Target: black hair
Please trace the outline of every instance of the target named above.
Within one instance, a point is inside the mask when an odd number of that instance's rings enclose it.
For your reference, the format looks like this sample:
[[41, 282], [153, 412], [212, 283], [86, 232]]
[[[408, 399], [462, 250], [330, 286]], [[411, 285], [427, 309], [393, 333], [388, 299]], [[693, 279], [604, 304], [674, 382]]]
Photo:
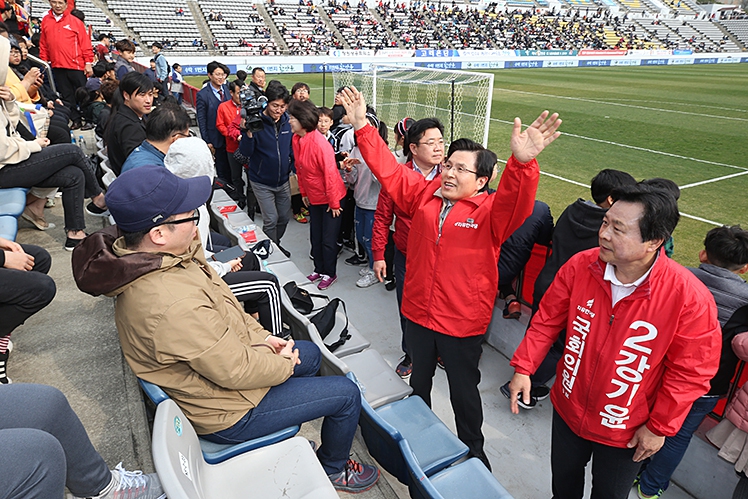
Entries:
[[245, 81], [248, 75], [246, 71], [242, 70], [238, 70], [236, 73], [236, 76], [237, 80]]
[[103, 33], [98, 36], [98, 41], [100, 42], [104, 40], [106, 38], [110, 39], [109, 38], [111, 37], [107, 34], [106, 34]]
[[287, 88], [277, 80], [271, 80], [268, 84], [265, 92], [268, 102], [270, 102], [281, 99], [287, 103], [290, 101], [290, 95]]
[[129, 39], [125, 38], [120, 40], [115, 43], [115, 47], [117, 51], [122, 52], [126, 51], [135, 53], [136, 49], [135, 45]]
[[[119, 83], [118, 91], [114, 93], [111, 102], [112, 109], [111, 116], [113, 116], [124, 103], [124, 92], [131, 96], [133, 95], [144, 94], [153, 91], [154, 87], [153, 83], [149, 77], [136, 71], [131, 71], [125, 75]], [[107, 127], [116, 120], [109, 119]]]
[[376, 124], [373, 119], [368, 119], [369, 123], [373, 126], [377, 126], [377, 129], [380, 136], [385, 143], [388, 144], [388, 132], [389, 130], [385, 122], [377, 120]]
[[296, 119], [304, 130], [308, 132], [312, 132], [316, 130], [319, 119], [319, 111], [315, 105], [310, 101], [299, 101], [294, 99], [289, 103], [288, 113]]
[[263, 68], [259, 67], [254, 67], [251, 71], [252, 76], [253, 76], [259, 71], [263, 71], [261, 72], [265, 73], [265, 71]]
[[712, 229], [708, 232], [704, 241], [705, 250], [710, 264], [725, 268], [731, 271], [735, 271], [748, 264], [748, 232], [740, 227], [740, 225], [733, 226], [723, 226]]
[[105, 61], [104, 62], [103, 60], [98, 62], [94, 65], [93, 66], [92, 70], [95, 77], [100, 78], [105, 75], [108, 70], [110, 69]]
[[146, 235], [152, 230], [150, 228], [145, 230], [136, 232], [127, 232], [121, 231], [125, 244], [126, 248], [133, 250], [138, 249]]
[[475, 153], [475, 160], [476, 178], [486, 177], [489, 179], [479, 191], [484, 193], [488, 188], [488, 182], [491, 178], [498, 158], [494, 152], [487, 149], [479, 143], [467, 138], [461, 138], [452, 142], [448, 150], [447, 157], [448, 158], [457, 151], [465, 151]]
[[150, 114], [146, 123], [146, 136], [149, 141], [158, 142], [166, 141], [178, 132], [182, 132], [189, 129], [191, 122], [190, 118], [186, 111], [180, 106], [176, 102], [166, 101], [159, 106]]
[[349, 86], [343, 86], [339, 88], [338, 88], [336, 92], [336, 94], [342, 93], [343, 91], [344, 90], [349, 88]]
[[114, 96], [118, 91], [119, 85], [119, 81], [115, 80], [107, 80], [103, 81], [99, 90], [102, 96], [107, 104], [111, 104]]
[[76, 8], [75, 8], [70, 11], [70, 15], [71, 15], [79, 19], [83, 22], [85, 22], [85, 13], [80, 10]]
[[233, 81], [228, 83], [228, 87], [229, 91], [233, 93], [234, 92], [238, 89], [241, 89], [241, 85], [235, 81]]
[[669, 239], [678, 223], [680, 216], [676, 200], [669, 192], [646, 185], [637, 184], [622, 186], [613, 190], [611, 194], [615, 203], [620, 201], [642, 205], [643, 213], [639, 221], [639, 226], [643, 243], [660, 239], [663, 243]]
[[9, 33], [7, 26], [4, 22], [0, 21], [0, 34], [5, 34]]
[[181, 66], [179, 63], [176, 63], [172, 64], [172, 69], [175, 70], [178, 68], [182, 67]]
[[227, 77], [230, 73], [230, 69], [224, 64], [217, 61], [211, 61], [207, 66], [207, 70], [208, 74], [213, 74], [217, 69], [221, 69], [226, 75]]
[[333, 113], [332, 109], [323, 106], [318, 108], [320, 116], [324, 116], [322, 115], [329, 117], [332, 121], [333, 117]]
[[416, 146], [427, 130], [436, 128], [443, 135], [444, 128], [441, 122], [436, 118], [425, 118], [415, 122], [407, 131], [404, 141], [403, 148], [406, 152], [408, 159], [412, 159], [412, 153], [410, 149], [410, 144], [416, 144]]
[[298, 83], [294, 84], [290, 92], [292, 96], [296, 93], [296, 91], [302, 88], [306, 89], [309, 94], [310, 90], [310, 86], [305, 83], [301, 82], [296, 82]]
[[155, 47], [159, 49], [163, 49], [163, 47], [161, 43], [157, 41], [155, 41], [151, 44], [151, 48]]
[[482, 145], [470, 139], [466, 138], [461, 138], [452, 142], [449, 147], [446, 158], [449, 158], [454, 152], [461, 151], [467, 151], [476, 152], [485, 149]]
[[600, 205], [606, 201], [616, 187], [635, 185], [637, 182], [631, 175], [626, 172], [612, 169], [603, 169], [591, 179], [591, 194], [593, 199], [596, 204]]
[[658, 189], [663, 189], [669, 192], [677, 201], [680, 197], [680, 189], [677, 184], [673, 181], [669, 179], [663, 178], [652, 178], [643, 180], [639, 183]]

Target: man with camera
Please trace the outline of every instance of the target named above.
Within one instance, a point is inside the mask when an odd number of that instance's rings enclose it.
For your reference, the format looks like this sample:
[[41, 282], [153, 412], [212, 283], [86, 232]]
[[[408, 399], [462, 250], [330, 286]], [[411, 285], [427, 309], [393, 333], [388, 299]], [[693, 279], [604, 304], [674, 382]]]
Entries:
[[275, 79], [269, 83], [265, 92], [267, 99], [267, 106], [259, 115], [261, 122], [257, 122], [259, 130], [251, 131], [245, 124], [258, 116], [247, 115], [239, 146], [239, 153], [248, 159], [247, 173], [250, 185], [262, 213], [263, 221], [263, 232], [276, 243], [283, 253], [290, 257], [290, 253], [280, 245], [280, 240], [285, 232], [291, 213], [291, 195], [289, 183], [289, 176], [293, 168], [293, 160], [291, 146], [292, 135], [288, 115], [286, 111], [290, 96], [286, 87]]
[[207, 144], [214, 156], [217, 176], [226, 182], [230, 181], [232, 177], [226, 150], [226, 140], [216, 127], [217, 111], [220, 104], [230, 99], [229, 89], [225, 82], [230, 72], [229, 68], [225, 65], [216, 61], [212, 61], [207, 65], [207, 69], [210, 82], [197, 93], [196, 102], [196, 115], [201, 137]]

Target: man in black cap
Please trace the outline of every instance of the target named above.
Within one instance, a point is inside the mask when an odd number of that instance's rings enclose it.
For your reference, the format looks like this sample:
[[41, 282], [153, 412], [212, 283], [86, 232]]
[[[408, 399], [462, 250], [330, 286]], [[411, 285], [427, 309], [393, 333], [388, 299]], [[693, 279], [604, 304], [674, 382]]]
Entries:
[[233, 443], [249, 440], [323, 416], [322, 443], [316, 454], [336, 489], [359, 493], [372, 487], [379, 477], [378, 468], [348, 459], [360, 412], [361, 396], [358, 387], [344, 376], [317, 377], [321, 354], [314, 343], [287, 341], [272, 335], [246, 313], [222, 279], [207, 264], [197, 235], [198, 207], [206, 202], [212, 189], [208, 176], [180, 179], [162, 166], [146, 165], [123, 173], [110, 186], [105, 199], [117, 225], [90, 235], [73, 255], [74, 274], [79, 288], [88, 293], [117, 296], [115, 318], [125, 359], [138, 377], [158, 385], [180, 406], [200, 436], [218, 443]]

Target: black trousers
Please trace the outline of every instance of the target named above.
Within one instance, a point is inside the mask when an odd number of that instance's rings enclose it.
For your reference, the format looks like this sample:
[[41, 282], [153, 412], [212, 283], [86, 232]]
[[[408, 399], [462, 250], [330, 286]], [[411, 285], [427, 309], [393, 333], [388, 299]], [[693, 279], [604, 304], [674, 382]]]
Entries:
[[215, 149], [215, 163], [216, 173], [218, 177], [226, 182], [232, 182], [232, 170], [229, 161], [228, 156], [225, 145], [219, 148], [217, 146]]
[[310, 232], [311, 252], [314, 262], [314, 272], [324, 275], [331, 276], [336, 276], [336, 268], [338, 252], [338, 247], [336, 243], [341, 223], [342, 216], [346, 213], [345, 204], [345, 199], [340, 200], [340, 206], [343, 210], [340, 216], [336, 217], [332, 217], [332, 210], [328, 211], [330, 205], [310, 205], [308, 208], [310, 212]]
[[553, 414], [551, 459], [553, 499], [582, 499], [584, 492], [585, 466], [592, 457], [592, 477], [593, 483], [591, 499], [627, 499], [633, 483], [642, 464], [633, 461], [634, 449], [612, 447], [587, 440], [577, 436], [554, 410]]
[[424, 327], [407, 319], [405, 337], [413, 367], [410, 382], [414, 395], [420, 396], [431, 408], [431, 392], [438, 355], [443, 359], [448, 380], [451, 404], [454, 411], [458, 438], [470, 448], [470, 457], [478, 457], [491, 469], [483, 450], [484, 438], [481, 429], [483, 421], [482, 403], [478, 386], [481, 376], [478, 365], [482, 351], [483, 335], [460, 338], [443, 334]]
[[81, 115], [77, 108], [75, 93], [77, 89], [86, 85], [86, 77], [84, 72], [80, 70], [61, 68], [53, 68], [53, 74], [58, 92], [62, 100], [71, 111], [70, 117], [73, 121], [77, 121], [81, 119]]
[[34, 314], [48, 305], [56, 295], [56, 286], [52, 278], [47, 275], [51, 265], [51, 258], [48, 252], [39, 246], [29, 245], [21, 245], [25, 253], [34, 257], [34, 268], [30, 271], [24, 271], [5, 268], [0, 268], [0, 331], [0, 337], [5, 337]]

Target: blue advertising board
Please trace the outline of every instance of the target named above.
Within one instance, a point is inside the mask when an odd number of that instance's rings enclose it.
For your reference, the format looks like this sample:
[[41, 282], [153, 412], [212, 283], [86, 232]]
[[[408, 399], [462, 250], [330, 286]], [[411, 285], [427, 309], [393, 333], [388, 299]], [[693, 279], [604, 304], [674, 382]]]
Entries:
[[695, 58], [694, 60], [694, 64], [715, 64], [719, 61], [718, 60], [717, 58]]
[[526, 60], [524, 61], [506, 61], [505, 66], [506, 69], [519, 68], [539, 68], [543, 67], [543, 60]]
[[362, 71], [362, 63], [328, 63], [326, 64], [304, 64], [303, 69], [304, 73], [320, 73], [325, 71], [328, 72], [355, 71]]
[[579, 67], [592, 67], [611, 66], [611, 60], [609, 59], [594, 60], [580, 59], [579, 62]]
[[640, 65], [644, 66], [655, 65], [668, 65], [669, 59], [658, 58], [656, 59], [642, 59]]
[[443, 62], [416, 62], [414, 66], [424, 68], [435, 69], [458, 70], [462, 68], [462, 62], [445, 61]]

